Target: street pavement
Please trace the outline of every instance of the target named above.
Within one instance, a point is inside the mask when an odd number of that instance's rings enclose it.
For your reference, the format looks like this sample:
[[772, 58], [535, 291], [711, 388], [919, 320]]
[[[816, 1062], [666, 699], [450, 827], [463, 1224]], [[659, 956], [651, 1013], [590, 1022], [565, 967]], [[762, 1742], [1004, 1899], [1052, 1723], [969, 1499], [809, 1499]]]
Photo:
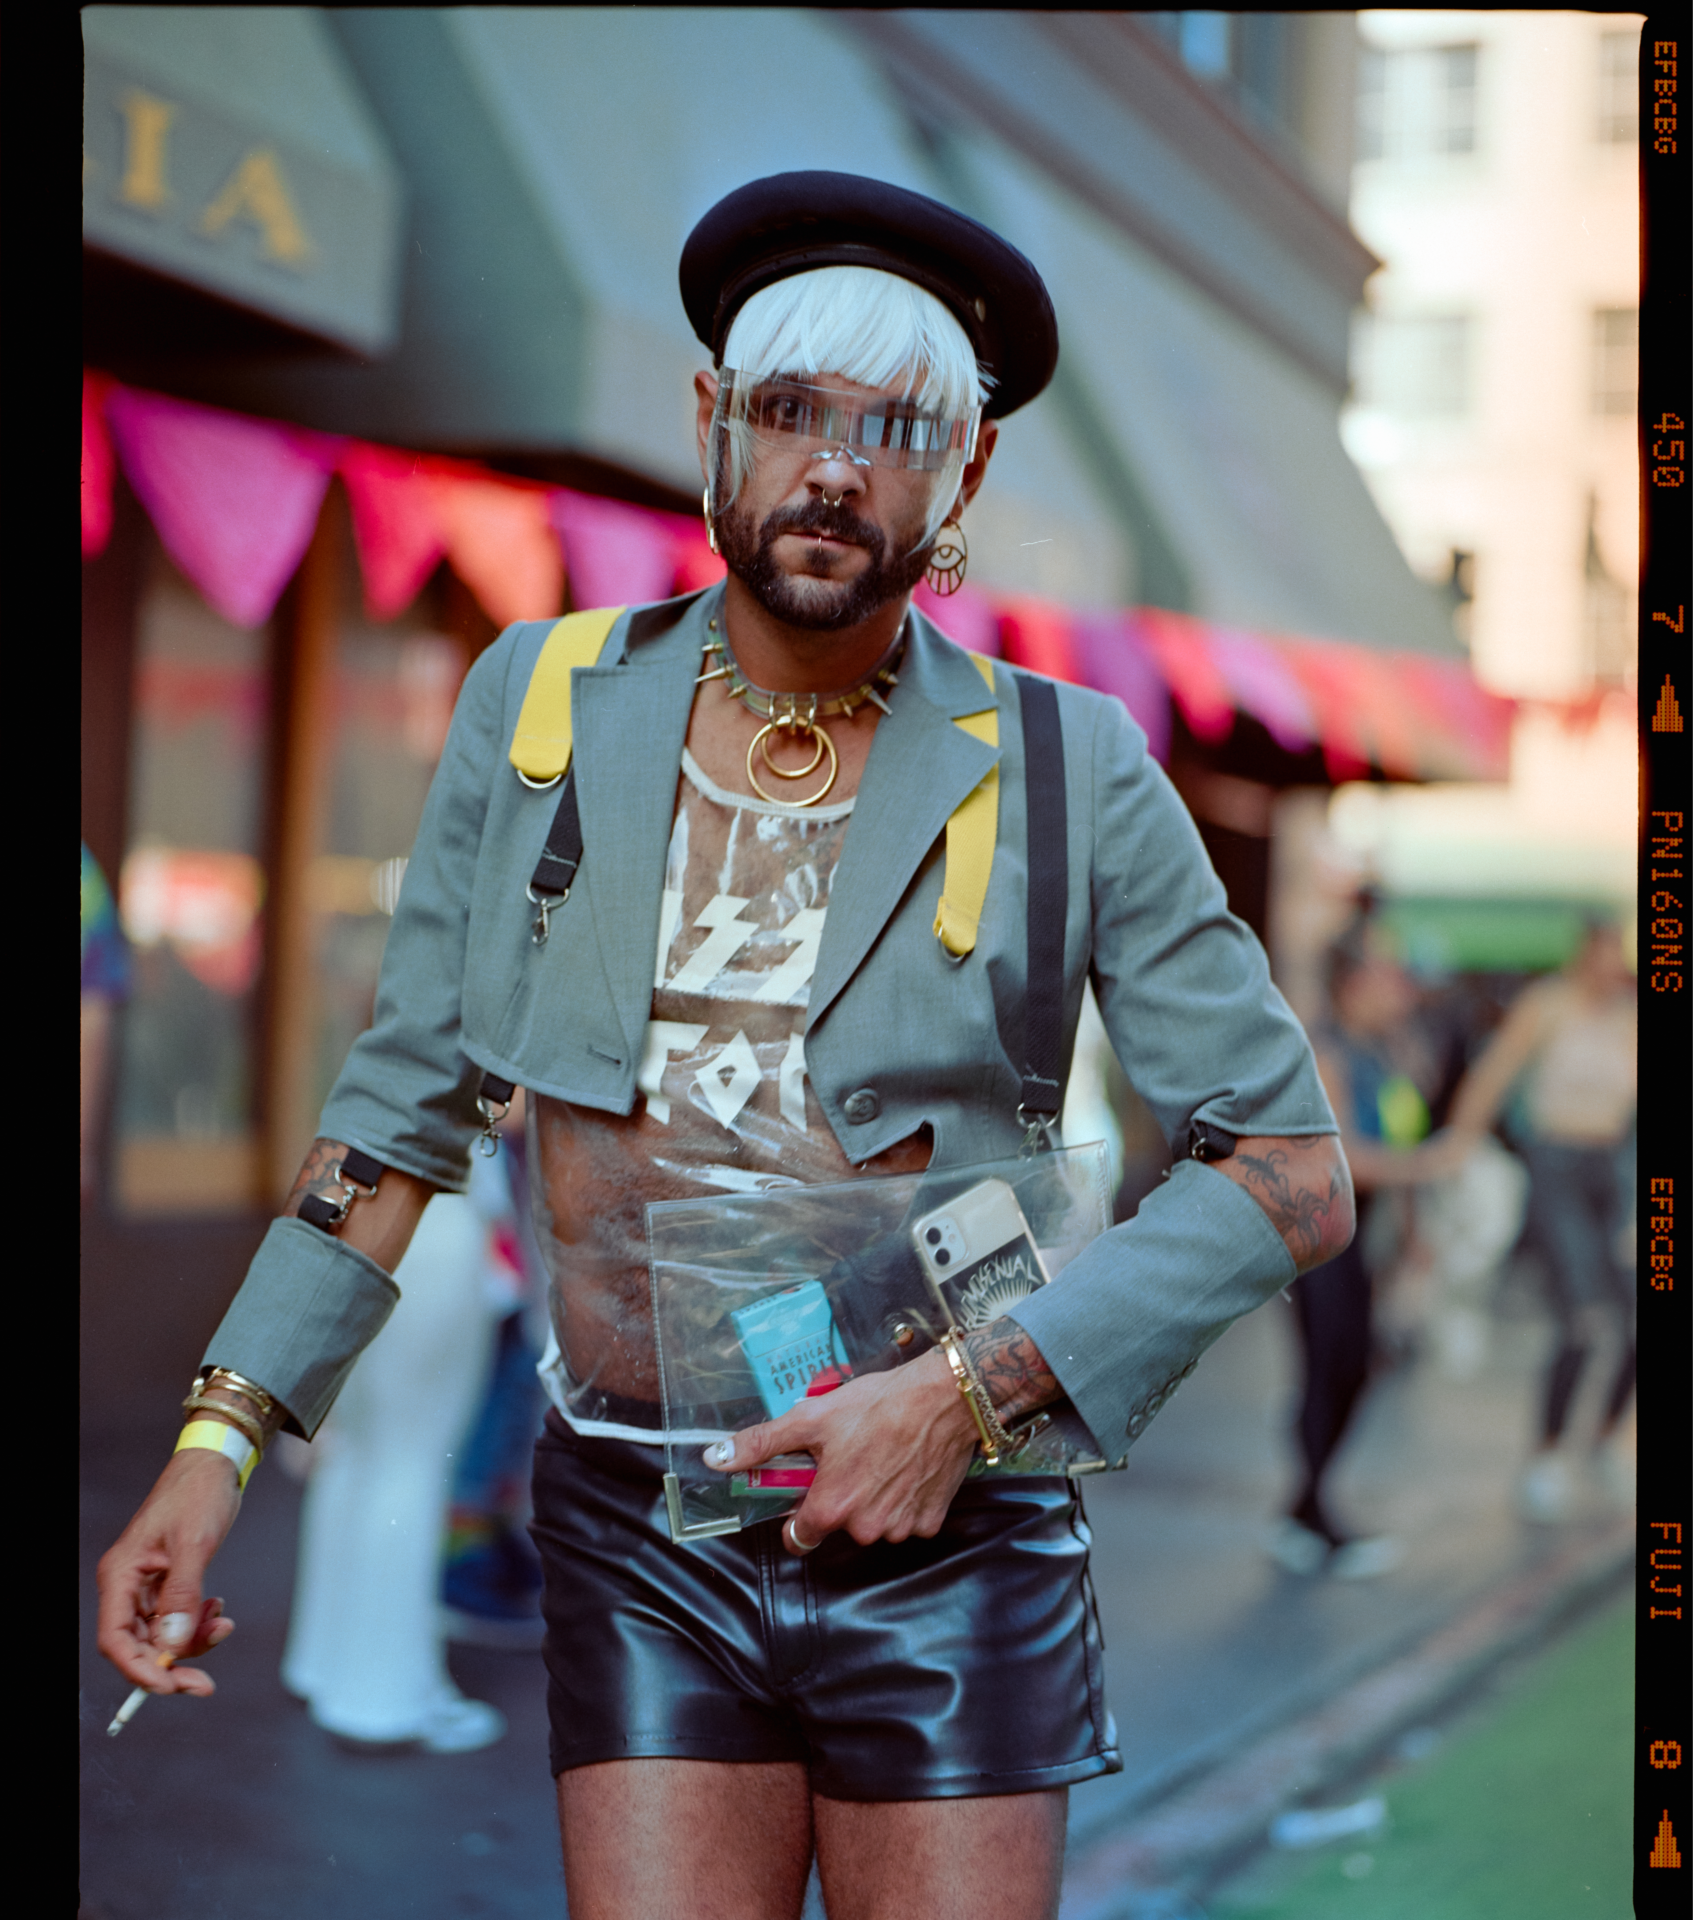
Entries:
[[[1086, 1482], [1110, 1701], [1119, 1729], [1125, 1771], [1072, 1791], [1066, 1920], [1127, 1920], [1200, 1911], [1187, 1900], [1248, 1853], [1280, 1806], [1318, 1788], [1464, 1685], [1497, 1651], [1519, 1651], [1557, 1626], [1561, 1608], [1627, 1577], [1627, 1524], [1595, 1494], [1581, 1519], [1551, 1529], [1518, 1520], [1511, 1494], [1526, 1448], [1545, 1333], [1523, 1290], [1506, 1289], [1490, 1358], [1477, 1377], [1452, 1381], [1426, 1360], [1389, 1371], [1373, 1385], [1334, 1481], [1337, 1509], [1360, 1530], [1390, 1530], [1406, 1547], [1401, 1567], [1369, 1583], [1287, 1575], [1261, 1546], [1293, 1472], [1287, 1434], [1296, 1376], [1290, 1310], [1279, 1300], [1229, 1331], [1139, 1442], [1126, 1472]], [[212, 1582], [240, 1629], [207, 1665], [220, 1687], [213, 1702], [151, 1701], [116, 1741], [103, 1731], [125, 1688], [93, 1651], [93, 1564], [140, 1498], [169, 1446], [177, 1417], [168, 1403], [85, 1433], [81, 1538], [82, 1920], [265, 1920], [563, 1915], [539, 1656], [454, 1649], [452, 1667], [463, 1690], [500, 1706], [511, 1728], [498, 1747], [460, 1758], [354, 1756], [315, 1728], [279, 1682], [301, 1489], [271, 1462], [256, 1476]]]

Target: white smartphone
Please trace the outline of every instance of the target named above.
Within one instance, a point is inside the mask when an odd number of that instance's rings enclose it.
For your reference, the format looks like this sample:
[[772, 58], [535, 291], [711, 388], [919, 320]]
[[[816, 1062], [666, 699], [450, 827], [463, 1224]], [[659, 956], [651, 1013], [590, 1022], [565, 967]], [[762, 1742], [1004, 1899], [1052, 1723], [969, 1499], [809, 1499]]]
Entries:
[[910, 1236], [937, 1302], [951, 1323], [967, 1331], [990, 1324], [1011, 1306], [1051, 1281], [1012, 1188], [1006, 1181], [990, 1177], [915, 1221]]

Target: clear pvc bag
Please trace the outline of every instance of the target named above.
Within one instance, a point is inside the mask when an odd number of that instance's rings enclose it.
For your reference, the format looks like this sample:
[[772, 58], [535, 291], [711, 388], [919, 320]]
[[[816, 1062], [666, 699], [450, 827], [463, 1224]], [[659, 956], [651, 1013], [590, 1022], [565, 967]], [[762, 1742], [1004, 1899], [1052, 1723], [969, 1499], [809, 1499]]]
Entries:
[[[758, 1469], [726, 1475], [703, 1465], [703, 1448], [858, 1374], [889, 1370], [927, 1353], [949, 1323], [967, 1331], [988, 1324], [1040, 1285], [1061, 1282], [1062, 1270], [1110, 1224], [1105, 1147], [1097, 1144], [958, 1169], [648, 1205], [646, 1219], [666, 1454], [665, 1482], [672, 1538], [680, 1541], [728, 1532], [793, 1511], [805, 1497], [815, 1463], [805, 1454], [785, 1455]], [[1023, 1444], [991, 1469], [978, 1456], [970, 1475], [1092, 1474], [1108, 1466], [1075, 1414], [1065, 1407], [1038, 1417], [1017, 1435]]]

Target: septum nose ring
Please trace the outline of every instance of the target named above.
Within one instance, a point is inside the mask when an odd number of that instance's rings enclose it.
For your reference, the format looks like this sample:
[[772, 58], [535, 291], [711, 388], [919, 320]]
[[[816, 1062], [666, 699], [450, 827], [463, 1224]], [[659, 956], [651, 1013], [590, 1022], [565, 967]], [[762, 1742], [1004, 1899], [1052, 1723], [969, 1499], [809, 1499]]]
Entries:
[[[821, 451], [815, 456], [817, 460], [826, 463], [839, 459], [844, 459], [855, 467], [866, 468], [873, 466], [873, 461], [856, 454], [843, 443], [833, 449]], [[831, 501], [825, 489], [820, 489], [824, 504], [834, 510], [839, 510], [844, 502], [844, 489]]]

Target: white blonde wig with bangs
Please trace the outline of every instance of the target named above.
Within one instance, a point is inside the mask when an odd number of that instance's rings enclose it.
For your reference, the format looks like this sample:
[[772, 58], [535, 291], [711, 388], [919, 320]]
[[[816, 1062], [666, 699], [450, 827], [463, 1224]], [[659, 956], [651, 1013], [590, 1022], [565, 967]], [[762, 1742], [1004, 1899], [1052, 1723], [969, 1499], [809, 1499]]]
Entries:
[[[991, 377], [982, 373], [963, 327], [939, 298], [901, 276], [866, 267], [846, 265], [819, 268], [779, 280], [749, 297], [731, 324], [720, 365], [748, 379], [838, 377], [872, 388], [901, 383], [899, 397], [940, 416], [960, 417], [986, 400]], [[729, 493], [713, 507], [727, 507], [737, 496], [752, 458], [749, 429], [741, 422], [724, 419], [721, 402], [711, 428], [713, 472], [720, 472], [726, 436]], [[932, 475], [935, 483], [923, 537], [913, 552], [932, 543], [957, 496], [965, 461], [959, 452]]]

